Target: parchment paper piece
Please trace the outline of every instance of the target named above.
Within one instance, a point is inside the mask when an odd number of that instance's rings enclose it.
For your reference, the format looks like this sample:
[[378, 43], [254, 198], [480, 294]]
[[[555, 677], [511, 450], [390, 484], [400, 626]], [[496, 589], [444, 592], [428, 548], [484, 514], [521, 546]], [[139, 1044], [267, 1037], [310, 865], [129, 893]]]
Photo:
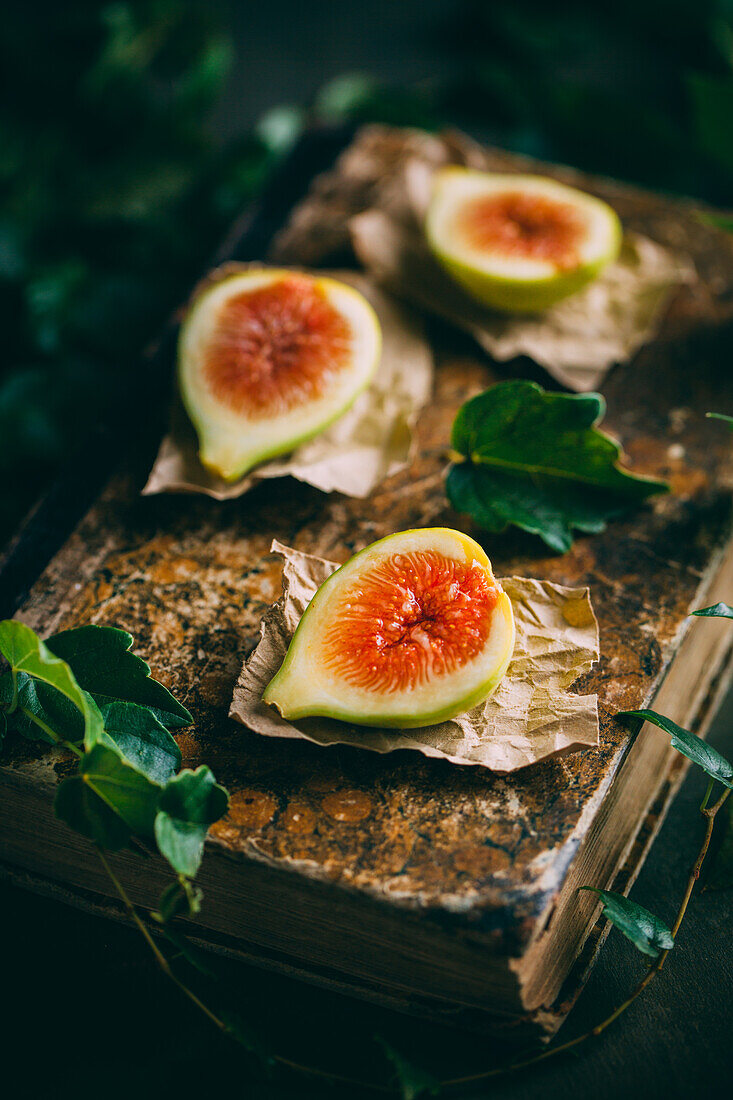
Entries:
[[[426, 244], [422, 228], [436, 165], [435, 137], [430, 137], [423, 156], [415, 155], [396, 169], [396, 176], [376, 195], [374, 207], [349, 219], [354, 252], [375, 280], [403, 299], [441, 316], [470, 333], [495, 360], [504, 361], [522, 355], [530, 356], [566, 387], [581, 391], [597, 387], [612, 364], [626, 361], [654, 335], [674, 289], [697, 278], [692, 261], [638, 234], [627, 233], [619, 258], [585, 289], [542, 313], [524, 316], [496, 313], [476, 302], [434, 260]], [[444, 142], [444, 163], [462, 163], [481, 168], [479, 148], [454, 136]]]
[[367, 278], [351, 272], [337, 272], [333, 276], [357, 288], [372, 303], [381, 323], [383, 340], [380, 366], [369, 388], [357, 398], [353, 406], [329, 428], [295, 450], [292, 454], [259, 466], [247, 476], [230, 484], [207, 471], [199, 462], [197, 437], [178, 397], [174, 398], [169, 432], [162, 441], [143, 493], [148, 495], [164, 492], [195, 492], [221, 500], [241, 496], [261, 480], [289, 475], [327, 492], [335, 491], [357, 498], [366, 497], [379, 482], [403, 468], [409, 462], [413, 447], [413, 429], [418, 413], [432, 392], [433, 362], [430, 348], [423, 336], [421, 322], [412, 311], [389, 298]]
[[234, 692], [229, 715], [255, 732], [272, 737], [305, 739], [322, 746], [346, 744], [382, 753], [405, 748], [460, 764], [479, 765], [501, 773], [513, 771], [558, 753], [598, 744], [597, 696], [572, 694], [566, 689], [589, 669], [599, 656], [598, 628], [587, 588], [569, 588], [543, 581], [512, 577], [500, 581], [512, 601], [517, 631], [516, 649], [508, 670], [496, 693], [486, 702], [455, 719], [436, 726], [407, 730], [374, 729], [323, 718], [309, 718], [290, 723], [261, 701], [264, 688], [280, 666], [298, 622], [317, 588], [338, 565], [273, 542], [272, 551], [284, 557], [283, 596], [267, 610], [262, 623], [260, 642], [245, 663]]

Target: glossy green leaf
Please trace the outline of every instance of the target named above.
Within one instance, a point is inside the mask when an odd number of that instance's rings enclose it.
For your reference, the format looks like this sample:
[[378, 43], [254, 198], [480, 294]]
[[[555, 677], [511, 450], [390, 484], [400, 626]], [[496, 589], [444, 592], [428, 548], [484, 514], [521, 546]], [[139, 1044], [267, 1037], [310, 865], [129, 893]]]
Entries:
[[596, 427], [604, 412], [604, 399], [598, 394], [570, 395], [549, 393], [533, 382], [520, 380], [500, 383], [467, 402], [460, 410], [452, 427], [451, 448], [464, 459], [451, 465], [446, 485], [452, 507], [471, 516], [484, 529], [498, 532], [513, 524], [540, 537], [556, 552], [566, 552], [572, 544], [574, 530], [592, 534], [604, 529], [607, 521], [668, 488], [662, 481], [631, 474], [619, 466], [620, 446]]
[[441, 1091], [440, 1083], [427, 1071], [413, 1063], [380, 1036], [375, 1036], [376, 1041], [380, 1045], [395, 1071], [401, 1092], [402, 1100], [416, 1100], [424, 1095], [438, 1096]]
[[[48, 721], [47, 706], [51, 695], [43, 696], [43, 685], [62, 695], [81, 715], [83, 724], [80, 734], [92, 744], [101, 738], [103, 728], [100, 712], [79, 684], [68, 664], [45, 645], [30, 627], [14, 620], [0, 621], [0, 652], [11, 666], [11, 672], [23, 679], [18, 684], [17, 704], [21, 716], [35, 722], [39, 736], [46, 740], [64, 739], [64, 735], [56, 732]], [[61, 708], [66, 715], [66, 721], [70, 721], [68, 709]], [[42, 726], [50, 726], [45, 731]]]
[[603, 903], [603, 915], [636, 946], [639, 951], [654, 958], [658, 957], [660, 950], [670, 950], [675, 946], [671, 931], [660, 919], [643, 907], [620, 894], [591, 887], [579, 888], [597, 894]]
[[691, 612], [693, 615], [703, 617], [714, 617], [733, 618], [733, 607], [723, 602], [718, 602], [717, 604]]
[[124, 760], [117, 750], [105, 744], [96, 744], [81, 758], [78, 773], [63, 781], [57, 791], [54, 805], [56, 814], [72, 828], [101, 846], [112, 850], [122, 848], [129, 842], [131, 835], [152, 836], [157, 808], [162, 789]]
[[105, 735], [119, 750], [124, 758], [150, 779], [163, 785], [175, 774], [181, 764], [181, 752], [171, 734], [149, 709], [133, 703], [115, 702], [102, 707]]
[[647, 720], [670, 735], [672, 747], [699, 766], [710, 776], [729, 788], [733, 788], [733, 765], [717, 751], [696, 735], [653, 710], [643, 709], [619, 712], [615, 717]]
[[208, 766], [203, 765], [195, 771], [185, 770], [169, 781], [161, 796], [158, 813], [155, 820], [155, 835], [159, 850], [177, 873], [190, 877], [196, 876], [203, 854], [204, 842], [209, 826], [223, 816], [228, 806], [228, 795], [225, 789], [217, 784]]
[[[13, 727], [21, 735], [31, 740], [45, 740], [53, 744], [59, 738], [72, 743], [82, 743], [85, 739], [85, 719], [76, 705], [54, 688], [23, 673], [18, 673], [18, 694], [19, 710], [13, 716]], [[89, 710], [95, 713], [95, 720], [91, 729], [87, 731], [87, 747], [91, 747], [92, 740], [101, 738], [103, 719], [95, 702], [89, 694], [84, 692]], [[47, 735], [38, 723], [38, 719], [53, 730], [54, 737]]]
[[192, 718], [188, 710], [179, 703], [163, 685], [151, 677], [148, 664], [130, 651], [134, 639], [126, 631], [104, 626], [89, 625], [59, 633], [46, 640], [48, 649], [68, 663], [80, 685], [93, 696], [100, 706], [116, 701], [125, 701], [148, 707], [166, 727], [178, 727], [192, 724]]

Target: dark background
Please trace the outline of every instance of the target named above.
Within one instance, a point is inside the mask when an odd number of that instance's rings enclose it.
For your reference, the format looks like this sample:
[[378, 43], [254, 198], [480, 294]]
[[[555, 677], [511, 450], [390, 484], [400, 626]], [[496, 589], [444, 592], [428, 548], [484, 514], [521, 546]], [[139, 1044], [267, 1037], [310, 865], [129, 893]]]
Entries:
[[[0, 54], [0, 319], [4, 334], [0, 364], [0, 543], [10, 537], [32, 502], [98, 426], [113, 421], [120, 396], [145, 383], [137, 368], [141, 349], [197, 275], [230, 220], [265, 184], [268, 174], [310, 120], [377, 119], [436, 127], [448, 121], [507, 147], [730, 207], [733, 190], [733, 5], [722, 2], [625, 2], [599, 7], [514, 0], [480, 3], [403, 0], [390, 3], [284, 2], [213, 4], [147, 0], [137, 3], [5, 4]], [[322, 1095], [323, 1088], [283, 1077], [264, 1083], [249, 1056], [214, 1033], [159, 975], [133, 932], [1, 885], [0, 910], [5, 952], [2, 972], [4, 1076], [11, 1097], [155, 1096], [235, 1087], [244, 1096]], [[711, 1095], [730, 1086], [733, 972], [729, 891], [696, 897], [675, 951], [659, 979], [607, 1035], [573, 1055], [479, 1089], [473, 1095], [524, 1098], [577, 1095], [646, 1097]], [[480, 1069], [502, 1053], [485, 1040], [406, 1020], [229, 963], [226, 982], [249, 1017], [282, 1032], [282, 1052], [358, 1075], [389, 1075], [370, 1039], [378, 1032], [435, 1073], [456, 1074]], [[705, 783], [691, 773], [634, 890], [634, 898], [670, 921], [701, 835], [696, 809]], [[630, 989], [644, 966], [635, 950], [614, 931], [563, 1034], [569, 1037], [602, 1018]], [[730, 707], [712, 735], [721, 751], [732, 752]]]

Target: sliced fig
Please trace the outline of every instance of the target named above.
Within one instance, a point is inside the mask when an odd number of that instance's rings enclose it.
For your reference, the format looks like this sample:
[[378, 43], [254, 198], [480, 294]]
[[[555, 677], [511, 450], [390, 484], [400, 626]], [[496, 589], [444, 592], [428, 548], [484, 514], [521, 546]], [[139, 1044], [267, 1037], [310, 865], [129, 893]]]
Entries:
[[258, 463], [290, 450], [322, 430], [343, 413], [370, 381], [378, 364], [381, 345], [380, 326], [374, 311], [361, 294], [339, 281], [285, 270], [264, 268], [236, 272], [207, 285], [195, 300], [181, 330], [178, 359], [179, 385], [183, 401], [199, 437], [201, 463], [226, 480], [236, 480]]
[[425, 528], [396, 533], [367, 547], [329, 577], [316, 592], [298, 625], [281, 668], [265, 690], [264, 699], [289, 719], [320, 715], [369, 726], [407, 728], [436, 724], [462, 713], [486, 699], [498, 685], [507, 668], [514, 648], [514, 620], [510, 601], [493, 575], [490, 562], [481, 547], [468, 536], [447, 528]]
[[479, 301], [499, 310], [530, 312], [542, 310], [582, 288], [618, 255], [622, 234], [618, 216], [607, 204], [588, 194], [543, 177], [494, 174], [450, 166], [437, 172], [426, 222], [426, 234], [430, 248], [445, 269]]

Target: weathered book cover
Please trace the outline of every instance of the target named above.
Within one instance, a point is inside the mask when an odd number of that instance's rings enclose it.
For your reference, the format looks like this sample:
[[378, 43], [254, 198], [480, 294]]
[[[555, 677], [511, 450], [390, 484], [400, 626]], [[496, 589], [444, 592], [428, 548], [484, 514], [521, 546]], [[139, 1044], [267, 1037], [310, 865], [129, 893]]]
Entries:
[[[729, 532], [730, 445], [727, 427], [704, 418], [706, 410], [733, 408], [728, 346], [733, 305], [733, 251], [724, 236], [700, 222], [691, 206], [613, 184], [581, 178], [576, 182], [612, 202], [627, 226], [690, 253], [700, 280], [678, 292], [658, 338], [606, 379], [607, 428], [620, 438], [637, 471], [670, 479], [674, 492], [558, 557], [518, 532], [482, 538], [499, 575], [517, 574], [590, 587], [601, 631], [601, 661], [574, 690], [599, 693], [601, 737], [599, 748], [553, 759], [506, 777], [404, 753], [378, 754], [260, 738], [227, 719], [227, 710], [243, 659], [257, 640], [262, 612], [280, 593], [280, 563], [268, 553], [272, 539], [336, 561], [394, 530], [429, 524], [467, 526], [446, 505], [442, 455], [458, 405], [509, 371], [539, 378], [537, 367], [521, 360], [500, 372], [470, 340], [437, 323], [431, 331], [438, 364], [434, 399], [420, 419], [418, 452], [410, 468], [386, 481], [367, 501], [326, 495], [288, 478], [257, 488], [240, 500], [223, 503], [185, 496], [140, 498], [152, 451], [147, 445], [131, 456], [36, 582], [17, 614], [42, 634], [90, 622], [120, 626], [135, 635], [135, 648], [193, 713], [196, 725], [178, 736], [185, 767], [207, 762], [233, 795], [229, 815], [213, 829], [201, 882], [208, 896], [198, 933], [204, 939], [271, 965], [396, 1003], [435, 1009], [450, 998], [452, 967], [470, 973], [451, 999], [469, 1013], [522, 1014], [514, 972], [555, 919], [554, 904], [613, 788], [635, 738], [612, 714], [650, 704], [672, 667], [667, 713], [682, 723], [699, 716], [727, 657], [716, 622], [686, 618], [720, 584]], [[51, 821], [50, 800], [65, 761], [35, 745], [15, 741], [0, 762], [0, 861], [40, 880], [71, 888], [90, 904], [103, 904], [105, 888], [86, 843]], [[345, 241], [333, 226], [359, 203], [352, 193], [339, 205], [338, 172], [323, 195], [299, 208], [272, 259], [325, 264], [342, 261]], [[136, 901], [153, 901], [160, 867], [123, 856], [118, 860]], [[645, 810], [661, 812], [667, 766], [647, 782]], [[605, 886], [629, 856], [629, 843], [600, 862]], [[230, 240], [228, 256], [251, 260], [252, 235]], [[687, 652], [705, 670], [689, 684], [679, 670]], [[575, 901], [587, 929], [594, 923], [594, 901], [584, 894]], [[384, 169], [402, 139], [400, 131], [386, 131]], [[340, 965], [322, 944], [338, 941]]]

